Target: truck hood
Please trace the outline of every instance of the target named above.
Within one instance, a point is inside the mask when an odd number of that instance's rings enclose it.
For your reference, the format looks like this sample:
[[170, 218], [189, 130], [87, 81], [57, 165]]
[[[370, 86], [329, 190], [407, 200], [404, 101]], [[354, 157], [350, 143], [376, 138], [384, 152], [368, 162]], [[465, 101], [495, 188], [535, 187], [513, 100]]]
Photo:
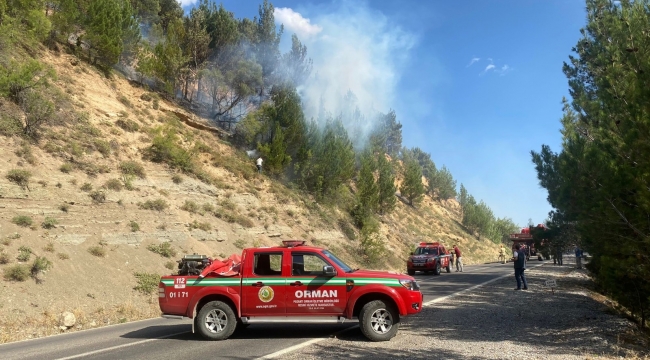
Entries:
[[390, 271], [385, 271], [363, 270], [357, 270], [351, 273], [345, 275], [348, 277], [357, 277], [378, 278], [382, 278], [403, 279], [414, 279], [410, 276]]

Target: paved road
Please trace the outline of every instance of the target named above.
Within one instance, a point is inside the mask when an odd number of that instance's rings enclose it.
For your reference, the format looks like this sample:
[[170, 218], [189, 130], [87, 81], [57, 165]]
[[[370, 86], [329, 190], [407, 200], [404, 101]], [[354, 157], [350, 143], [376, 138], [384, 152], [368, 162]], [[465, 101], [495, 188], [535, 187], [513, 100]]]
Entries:
[[[105, 359], [183, 359], [190, 356], [195, 359], [208, 358], [247, 359], [263, 357], [314, 339], [325, 338], [336, 332], [355, 327], [356, 323], [323, 325], [285, 325], [281, 329], [276, 325], [250, 325], [247, 329], [236, 332], [229, 340], [220, 342], [205, 341], [191, 333], [191, 322], [159, 318], [106, 327], [14, 343], [0, 345], [0, 358], [5, 359]], [[439, 276], [417, 274], [416, 278], [420, 281], [425, 303], [446, 300], [441, 298], [512, 273], [512, 263], [466, 266], [464, 273], [445, 273]], [[349, 331], [359, 331], [358, 328]]]

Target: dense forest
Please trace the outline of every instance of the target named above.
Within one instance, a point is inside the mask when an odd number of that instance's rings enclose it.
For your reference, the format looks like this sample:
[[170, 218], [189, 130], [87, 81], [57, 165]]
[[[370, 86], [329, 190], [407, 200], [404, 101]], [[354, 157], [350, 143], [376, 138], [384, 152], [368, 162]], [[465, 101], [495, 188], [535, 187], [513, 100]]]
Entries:
[[[361, 114], [354, 93], [341, 94], [344, 106], [334, 109], [323, 108], [317, 118], [306, 118], [297, 88], [312, 75], [313, 65], [306, 47], [294, 33], [289, 52], [281, 53], [280, 44], [284, 29], [275, 22], [273, 5], [266, 1], [260, 5], [258, 17], [237, 19], [233, 13], [211, 1], [203, 0], [186, 13], [176, 0], [0, 0], [0, 94], [11, 110], [2, 114], [2, 135], [19, 136], [37, 142], [44, 126], [66, 121], [52, 109], [65, 107], [65, 95], [51, 90], [47, 82], [57, 76], [38, 56], [45, 46], [50, 51], [67, 52], [96, 67], [109, 77], [121, 72], [139, 86], [143, 86], [203, 117], [232, 134], [232, 144], [242, 149], [256, 149], [264, 160], [265, 172], [290, 186], [306, 191], [319, 201], [335, 201], [350, 212], [370, 249], [379, 227], [378, 216], [389, 213], [400, 200], [416, 208], [425, 195], [440, 201], [458, 198], [463, 210], [463, 225], [479, 239], [488, 238], [495, 242], [505, 241], [504, 236], [518, 228], [509, 218], [496, 218], [485, 202], [479, 202], [461, 185], [458, 194], [456, 181], [445, 166], [438, 168], [427, 153], [418, 148], [406, 148], [402, 142], [402, 127], [395, 112]], [[194, 171], [190, 154], [180, 146], [173, 130], [162, 128], [157, 131], [148, 158], [200, 177], [202, 173]]]
[[554, 209], [550, 214], [548, 222], [549, 229], [537, 234], [538, 239], [547, 238], [547, 244], [560, 249], [578, 243], [593, 257], [588, 266], [601, 288], [637, 316], [643, 328], [650, 311], [650, 31], [650, 2], [646, 0], [638, 1], [587, 0], [587, 24], [581, 31], [582, 37], [573, 48], [574, 54], [562, 68], [569, 81], [571, 101], [564, 99], [564, 114], [562, 118], [562, 148], [558, 154], [544, 144], [540, 152], [531, 152], [541, 185], [548, 190], [548, 199]]

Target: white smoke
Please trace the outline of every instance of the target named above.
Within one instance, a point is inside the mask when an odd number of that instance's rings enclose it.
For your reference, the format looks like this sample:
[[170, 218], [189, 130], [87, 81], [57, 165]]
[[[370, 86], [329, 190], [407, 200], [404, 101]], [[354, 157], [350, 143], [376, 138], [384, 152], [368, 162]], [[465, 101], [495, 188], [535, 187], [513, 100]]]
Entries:
[[[403, 30], [382, 13], [371, 9], [363, 2], [344, 1], [302, 12], [315, 15], [310, 19], [290, 9], [276, 9], [276, 22], [284, 25], [288, 35], [295, 32], [307, 47], [307, 56], [313, 59], [313, 69], [311, 78], [302, 86], [297, 89], [302, 97], [306, 119], [318, 119], [322, 109], [335, 116], [346, 108], [345, 95], [350, 91], [355, 95], [357, 108], [365, 117], [365, 133], [373, 127], [372, 121], [377, 112], [387, 113], [396, 102], [396, 90], [401, 71], [409, 55], [409, 50], [416, 44], [415, 36]], [[299, 36], [305, 33], [306, 24], [320, 32], [313, 31], [303, 38]], [[290, 12], [292, 21], [283, 23], [280, 19], [285, 19]]]

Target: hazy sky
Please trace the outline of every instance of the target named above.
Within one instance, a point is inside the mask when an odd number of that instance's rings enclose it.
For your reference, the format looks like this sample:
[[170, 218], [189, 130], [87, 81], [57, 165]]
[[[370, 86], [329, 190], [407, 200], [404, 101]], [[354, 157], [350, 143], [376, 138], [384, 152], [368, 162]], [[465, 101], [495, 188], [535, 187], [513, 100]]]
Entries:
[[[547, 144], [558, 152], [560, 143], [561, 98], [569, 97], [567, 81], [561, 69], [580, 36], [579, 30], [585, 23], [584, 0], [512, 0], [484, 1], [474, 0], [440, 1], [403, 0], [385, 1], [315, 1], [277, 0], [272, 2], [276, 9], [276, 21], [285, 25], [285, 40], [282, 45], [285, 50], [293, 32], [308, 46], [308, 55], [314, 59], [314, 70], [320, 77], [301, 90], [307, 111], [317, 97], [326, 97], [331, 105], [341, 91], [351, 90], [358, 96], [361, 108], [385, 112], [393, 108], [403, 126], [403, 146], [420, 148], [429, 153], [438, 167], [448, 166], [458, 184], [462, 183], [477, 200], [484, 200], [499, 217], [510, 217], [520, 225], [525, 225], [530, 217], [536, 223], [542, 222], [550, 210], [545, 191], [539, 187], [529, 152]], [[222, 0], [224, 6], [239, 18], [257, 16], [260, 1]], [[197, 1], [181, 1], [187, 8]]]

